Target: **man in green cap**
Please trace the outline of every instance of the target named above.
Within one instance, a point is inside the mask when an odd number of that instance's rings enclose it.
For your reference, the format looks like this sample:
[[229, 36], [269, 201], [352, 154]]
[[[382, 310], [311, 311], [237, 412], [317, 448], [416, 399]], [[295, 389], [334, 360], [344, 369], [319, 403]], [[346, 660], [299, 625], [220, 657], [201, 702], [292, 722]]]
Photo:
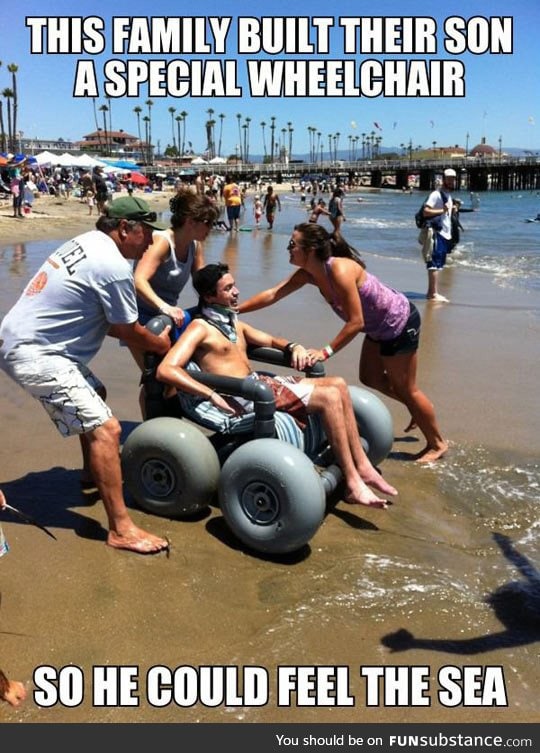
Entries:
[[50, 255], [26, 287], [18, 301], [3, 319], [0, 329], [0, 367], [22, 387], [41, 403], [63, 436], [79, 435], [83, 454], [82, 488], [86, 491], [95, 486], [106, 509], [109, 529], [107, 542], [110, 546], [146, 554], [167, 549], [166, 540], [138, 528], [130, 518], [124, 501], [119, 453], [121, 426], [104, 400], [106, 395], [104, 386], [86, 365], [99, 350], [107, 334], [116, 337], [137, 348], [163, 354], [169, 350], [168, 329], [160, 336], [153, 335], [139, 324], [132, 268], [128, 260], [139, 259], [151, 242], [153, 229], [165, 229], [168, 225], [157, 222], [156, 214], [141, 198], [123, 197], [110, 202], [96, 223], [96, 228], [67, 241]]

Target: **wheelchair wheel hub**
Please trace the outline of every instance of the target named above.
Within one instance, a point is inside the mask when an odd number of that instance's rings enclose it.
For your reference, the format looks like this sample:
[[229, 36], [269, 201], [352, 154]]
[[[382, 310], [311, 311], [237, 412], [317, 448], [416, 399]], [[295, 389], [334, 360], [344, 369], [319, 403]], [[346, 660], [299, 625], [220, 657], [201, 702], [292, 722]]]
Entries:
[[268, 525], [274, 522], [278, 518], [280, 511], [279, 497], [272, 488], [266, 484], [261, 482], [251, 482], [244, 489], [241, 496], [241, 504], [244, 512], [251, 522], [261, 525]]
[[152, 459], [145, 462], [141, 468], [141, 479], [144, 486], [148, 493], [157, 497], [166, 497], [174, 491], [175, 485], [175, 476], [169, 465], [158, 459]]

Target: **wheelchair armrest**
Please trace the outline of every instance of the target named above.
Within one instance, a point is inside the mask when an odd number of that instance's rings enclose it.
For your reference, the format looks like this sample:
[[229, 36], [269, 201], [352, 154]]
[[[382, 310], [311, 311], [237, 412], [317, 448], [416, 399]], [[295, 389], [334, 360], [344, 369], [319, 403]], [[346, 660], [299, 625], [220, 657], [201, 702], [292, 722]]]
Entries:
[[254, 402], [254, 434], [255, 438], [275, 437], [274, 415], [276, 408], [274, 397], [271, 389], [265, 383], [249, 378], [237, 378], [211, 374], [195, 371], [190, 371], [190, 376], [201, 383], [212, 388], [222, 394], [241, 397]]
[[[252, 360], [259, 362], [269, 363], [269, 364], [291, 368], [291, 354], [287, 351], [282, 351], [278, 349], [270, 347], [248, 347], [248, 357]], [[304, 370], [305, 377], [315, 378], [325, 376], [325, 369], [322, 362], [317, 362]]]

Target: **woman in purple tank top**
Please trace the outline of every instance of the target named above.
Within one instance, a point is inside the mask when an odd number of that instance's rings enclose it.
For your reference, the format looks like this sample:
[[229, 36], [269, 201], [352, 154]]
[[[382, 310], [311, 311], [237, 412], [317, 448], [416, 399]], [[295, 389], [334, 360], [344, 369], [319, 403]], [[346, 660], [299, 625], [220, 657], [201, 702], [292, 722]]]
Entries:
[[415, 306], [401, 293], [385, 285], [366, 270], [365, 265], [356, 252], [339, 234], [330, 235], [323, 227], [312, 223], [303, 223], [295, 227], [289, 245], [290, 263], [298, 267], [292, 275], [275, 286], [257, 294], [240, 305], [241, 313], [261, 309], [278, 301], [307, 284], [315, 285], [328, 303], [343, 320], [344, 325], [331, 342], [322, 348], [307, 350], [313, 362], [326, 360], [347, 345], [362, 331], [365, 335], [360, 356], [359, 375], [363, 384], [403, 403], [409, 410], [412, 419], [407, 430], [418, 427], [426, 439], [426, 447], [414, 457], [421, 462], [431, 462], [441, 457], [448, 450], [448, 443], [442, 436], [437, 424], [433, 404], [416, 384], [417, 356], [420, 327], [420, 315]]

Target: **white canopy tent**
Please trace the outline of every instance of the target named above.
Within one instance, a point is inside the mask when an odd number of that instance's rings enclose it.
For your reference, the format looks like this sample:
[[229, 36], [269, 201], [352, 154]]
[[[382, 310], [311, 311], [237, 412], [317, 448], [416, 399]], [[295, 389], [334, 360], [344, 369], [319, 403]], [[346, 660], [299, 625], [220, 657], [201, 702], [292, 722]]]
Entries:
[[76, 166], [85, 168], [90, 168], [98, 166], [106, 167], [105, 163], [87, 154], [83, 154], [73, 158], [73, 165]]
[[58, 156], [53, 154], [48, 151], [45, 151], [35, 156], [36, 161], [39, 166], [44, 166], [51, 165], [54, 160]]
[[89, 155], [85, 154], [75, 156], [71, 155], [67, 152], [61, 155], [54, 154], [48, 151], [45, 151], [35, 156], [38, 166], [55, 166], [57, 165], [69, 167], [83, 167], [91, 168], [95, 166], [101, 166], [105, 168], [110, 167], [103, 162]]

